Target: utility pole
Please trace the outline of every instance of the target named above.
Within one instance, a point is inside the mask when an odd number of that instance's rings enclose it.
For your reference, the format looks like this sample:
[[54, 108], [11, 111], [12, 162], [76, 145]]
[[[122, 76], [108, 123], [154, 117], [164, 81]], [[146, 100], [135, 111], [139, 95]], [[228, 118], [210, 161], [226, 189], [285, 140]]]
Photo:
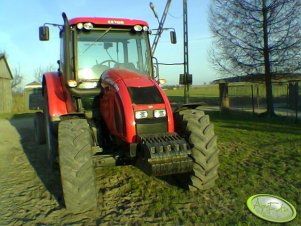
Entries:
[[187, 6], [187, 0], [183, 0], [183, 21], [184, 45], [184, 82], [185, 80], [184, 89], [184, 102], [185, 104], [189, 103], [189, 84], [188, 80], [189, 74], [189, 61], [188, 42], [188, 25]]
[[168, 13], [171, 2], [171, 0], [167, 0], [167, 2], [163, 13], [160, 22], [154, 6], [152, 2], [150, 2], [150, 7], [152, 10], [155, 16], [158, 21], [159, 25], [157, 33], [151, 48], [152, 50], [152, 54], [154, 55], [156, 48], [162, 33], [164, 29], [163, 27]]

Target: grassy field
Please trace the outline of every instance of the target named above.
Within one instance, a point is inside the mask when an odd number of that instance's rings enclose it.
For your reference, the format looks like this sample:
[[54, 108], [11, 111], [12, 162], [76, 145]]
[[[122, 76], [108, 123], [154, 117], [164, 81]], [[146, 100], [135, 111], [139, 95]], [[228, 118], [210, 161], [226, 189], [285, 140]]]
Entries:
[[29, 112], [9, 113], [0, 113], [0, 119], [5, 119], [9, 120], [13, 119], [22, 118], [34, 117], [34, 113], [33, 111], [31, 112], [27, 111]]
[[246, 201], [249, 196], [260, 193], [267, 193], [277, 195], [286, 199], [294, 205], [299, 213], [296, 219], [287, 225], [301, 225], [301, 216], [300, 214], [301, 202], [301, 130], [300, 125], [286, 123], [276, 120], [270, 121], [253, 116], [246, 113], [232, 113], [226, 116], [216, 112], [211, 114], [211, 119], [215, 125], [215, 131], [219, 138], [218, 144], [220, 151], [219, 160], [220, 158], [219, 178], [214, 189], [196, 194], [190, 194], [190, 199], [195, 200], [195, 205], [191, 206], [192, 210], [184, 221], [189, 224], [206, 223], [217, 223], [220, 225], [270, 225], [267, 223], [257, 218], [249, 212], [246, 206]]
[[[246, 113], [231, 112], [227, 114], [222, 114], [218, 112], [208, 112], [215, 127], [215, 132], [218, 136], [219, 158], [220, 162], [219, 177], [214, 188], [208, 191], [192, 193], [178, 188], [158, 179], [146, 176], [138, 170], [130, 167], [126, 170], [119, 168], [105, 172], [106, 176], [113, 177], [124, 174], [128, 175], [128, 180], [120, 187], [117, 199], [124, 194], [130, 194], [133, 200], [144, 199], [146, 204], [142, 207], [145, 213], [144, 217], [131, 223], [141, 224], [147, 223], [147, 219], [159, 218], [162, 224], [201, 225], [274, 225], [256, 217], [247, 209], [246, 202], [249, 196], [260, 193], [267, 193], [279, 196], [291, 202], [297, 210], [297, 216], [295, 220], [284, 225], [301, 225], [301, 126], [290, 122], [283, 118], [267, 119]], [[216, 87], [207, 86], [207, 90], [199, 89], [191, 89], [191, 96], [197, 101], [202, 101], [206, 98], [219, 98]], [[165, 91], [172, 101], [181, 102], [183, 89]], [[6, 118], [32, 116], [29, 112], [28, 114], [1, 114], [0, 118]], [[130, 206], [126, 208], [135, 208]]]
[[149, 222], [148, 219], [158, 218], [161, 224], [182, 225], [275, 225], [254, 216], [246, 206], [247, 199], [254, 194], [267, 193], [282, 197], [292, 203], [298, 211], [295, 220], [283, 225], [301, 225], [301, 217], [300, 213], [301, 203], [301, 138], [301, 131], [300, 124], [292, 124], [279, 119], [268, 120], [246, 113], [230, 113], [226, 115], [211, 111], [210, 115], [215, 127], [215, 131], [218, 136], [219, 157], [220, 161], [219, 177], [214, 188], [208, 191], [192, 193], [167, 184], [151, 177], [147, 177], [137, 169], [131, 169], [135, 172], [129, 172], [124, 168], [106, 172], [107, 177], [116, 177], [119, 173], [130, 175], [127, 183], [120, 187], [120, 194], [131, 194], [133, 200], [143, 200], [147, 204], [141, 207], [146, 212], [142, 219], [136, 220], [130, 223], [142, 224]]
[[[301, 204], [301, 124], [294, 124], [280, 118], [270, 119], [270, 120], [246, 113], [230, 112], [226, 115], [219, 112], [208, 112], [215, 127], [215, 132], [218, 136], [219, 158], [220, 162], [219, 177], [214, 188], [208, 191], [197, 192], [193, 193], [179, 188], [156, 178], [147, 176], [136, 168], [123, 166], [111, 169], [107, 168], [101, 171], [109, 179], [106, 189], [107, 193], [114, 189], [118, 190], [113, 197], [116, 201], [115, 207], [117, 215], [111, 219], [112, 223], [123, 224], [120, 220], [124, 214], [125, 210], [142, 212], [143, 216], [128, 218], [126, 222], [132, 224], [142, 224], [158, 222], [162, 224], [179, 225], [275, 225], [255, 217], [247, 208], [246, 201], [251, 195], [262, 193], [267, 193], [279, 196], [291, 202], [297, 210], [297, 216], [295, 220], [284, 225], [301, 225], [301, 216], [300, 212]], [[27, 117], [33, 114], [5, 115], [1, 114], [0, 118]], [[142, 199], [144, 204], [137, 205]]]
[[[258, 219], [248, 212], [245, 203], [248, 197], [254, 194], [263, 193], [267, 193], [277, 195], [290, 201], [300, 213], [301, 201], [301, 130], [300, 125], [292, 124], [285, 122], [281, 122], [280, 119], [271, 120], [261, 119], [257, 116], [253, 116], [246, 113], [232, 113], [228, 115], [222, 115], [218, 113], [211, 114], [211, 119], [215, 124], [215, 131], [219, 138], [220, 160], [220, 168], [219, 173], [220, 178], [217, 182], [216, 186], [212, 191], [208, 193], [208, 200], [215, 204], [217, 211], [213, 214], [220, 215], [216, 219], [228, 225], [240, 223], [252, 225], [267, 225], [266, 222]], [[287, 225], [301, 225], [301, 217], [299, 213], [294, 221]], [[219, 209], [218, 205], [225, 206], [225, 210]], [[208, 222], [212, 221], [214, 218], [209, 217]]]
[[[229, 96], [236, 96], [240, 97], [247, 96], [251, 96], [252, 94], [252, 86], [253, 88], [253, 95], [257, 95], [261, 98], [265, 97], [265, 84], [239, 83], [232, 83], [228, 85], [229, 89]], [[190, 86], [189, 92], [191, 97], [219, 97], [219, 85], [217, 84], [211, 84], [213, 85], [208, 85]], [[286, 96], [288, 91], [288, 85], [286, 84], [273, 84], [273, 96], [276, 97]], [[169, 96], [183, 96], [184, 92], [184, 91], [183, 87], [178, 87], [175, 89], [165, 89], [166, 94]], [[301, 85], [299, 88], [299, 94], [301, 91]]]
[[[190, 87], [189, 93], [190, 99], [190, 103], [197, 102], [204, 102], [209, 105], [218, 105], [219, 99], [219, 92], [218, 85], [206, 85], [202, 86]], [[164, 91], [168, 97], [171, 103], [184, 103], [184, 91], [183, 87], [179, 87], [175, 89], [165, 89]]]

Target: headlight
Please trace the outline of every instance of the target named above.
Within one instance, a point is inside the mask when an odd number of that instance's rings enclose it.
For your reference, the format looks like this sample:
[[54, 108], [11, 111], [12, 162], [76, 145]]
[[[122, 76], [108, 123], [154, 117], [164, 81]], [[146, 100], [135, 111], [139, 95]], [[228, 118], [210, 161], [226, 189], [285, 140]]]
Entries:
[[78, 22], [77, 27], [79, 30], [83, 29], [84, 25], [83, 27], [83, 23], [79, 23]]
[[166, 110], [165, 109], [161, 109], [159, 110], [154, 110], [154, 116], [155, 118], [166, 117]]
[[68, 80], [67, 83], [69, 87], [73, 88], [77, 86], [77, 81], [73, 80]]
[[136, 111], [135, 114], [135, 118], [137, 119], [141, 119], [149, 117], [148, 116], [148, 115], [147, 111]]
[[96, 88], [98, 84], [96, 83], [98, 82], [82, 82], [78, 87], [78, 88], [91, 89]]
[[83, 25], [84, 29], [89, 30], [93, 29], [93, 24], [89, 22], [87, 23], [86, 23]]
[[142, 31], [143, 29], [144, 28], [140, 25], [135, 25], [134, 28], [135, 31], [138, 32]]
[[148, 27], [147, 26], [143, 26], [143, 31], [148, 31]]

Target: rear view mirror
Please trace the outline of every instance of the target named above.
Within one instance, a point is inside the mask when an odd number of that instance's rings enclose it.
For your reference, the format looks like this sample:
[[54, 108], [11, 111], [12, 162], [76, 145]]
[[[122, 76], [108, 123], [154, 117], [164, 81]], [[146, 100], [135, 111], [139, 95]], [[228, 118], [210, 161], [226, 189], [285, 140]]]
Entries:
[[170, 31], [170, 40], [172, 44], [176, 44], [177, 43], [176, 32], [174, 31]]
[[49, 39], [49, 27], [45, 26], [41, 26], [40, 28], [39, 26], [39, 40], [42, 41], [48, 41]]

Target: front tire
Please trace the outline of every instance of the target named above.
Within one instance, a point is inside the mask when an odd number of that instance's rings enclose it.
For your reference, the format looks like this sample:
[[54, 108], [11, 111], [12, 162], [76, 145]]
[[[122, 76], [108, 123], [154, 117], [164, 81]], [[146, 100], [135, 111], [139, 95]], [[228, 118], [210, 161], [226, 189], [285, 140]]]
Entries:
[[97, 205], [97, 196], [95, 184], [95, 172], [92, 157], [92, 150], [91, 152], [93, 142], [89, 126], [86, 119], [71, 119], [60, 122], [58, 134], [59, 146], [59, 161], [62, 185], [65, 204], [67, 209], [73, 212], [81, 212], [93, 209], [95, 209]]
[[196, 109], [186, 109], [176, 112], [174, 117], [175, 123], [175, 130], [180, 136], [184, 137], [189, 144], [192, 151], [191, 156], [193, 160], [193, 171], [191, 174], [187, 184], [190, 190], [194, 191], [197, 190], [205, 190], [210, 188], [214, 186], [214, 182], [218, 177], [218, 170], [219, 164], [218, 155], [219, 151], [217, 147], [217, 137], [214, 132], [214, 128], [212, 123], [210, 123], [209, 116], [204, 113], [198, 106]]

